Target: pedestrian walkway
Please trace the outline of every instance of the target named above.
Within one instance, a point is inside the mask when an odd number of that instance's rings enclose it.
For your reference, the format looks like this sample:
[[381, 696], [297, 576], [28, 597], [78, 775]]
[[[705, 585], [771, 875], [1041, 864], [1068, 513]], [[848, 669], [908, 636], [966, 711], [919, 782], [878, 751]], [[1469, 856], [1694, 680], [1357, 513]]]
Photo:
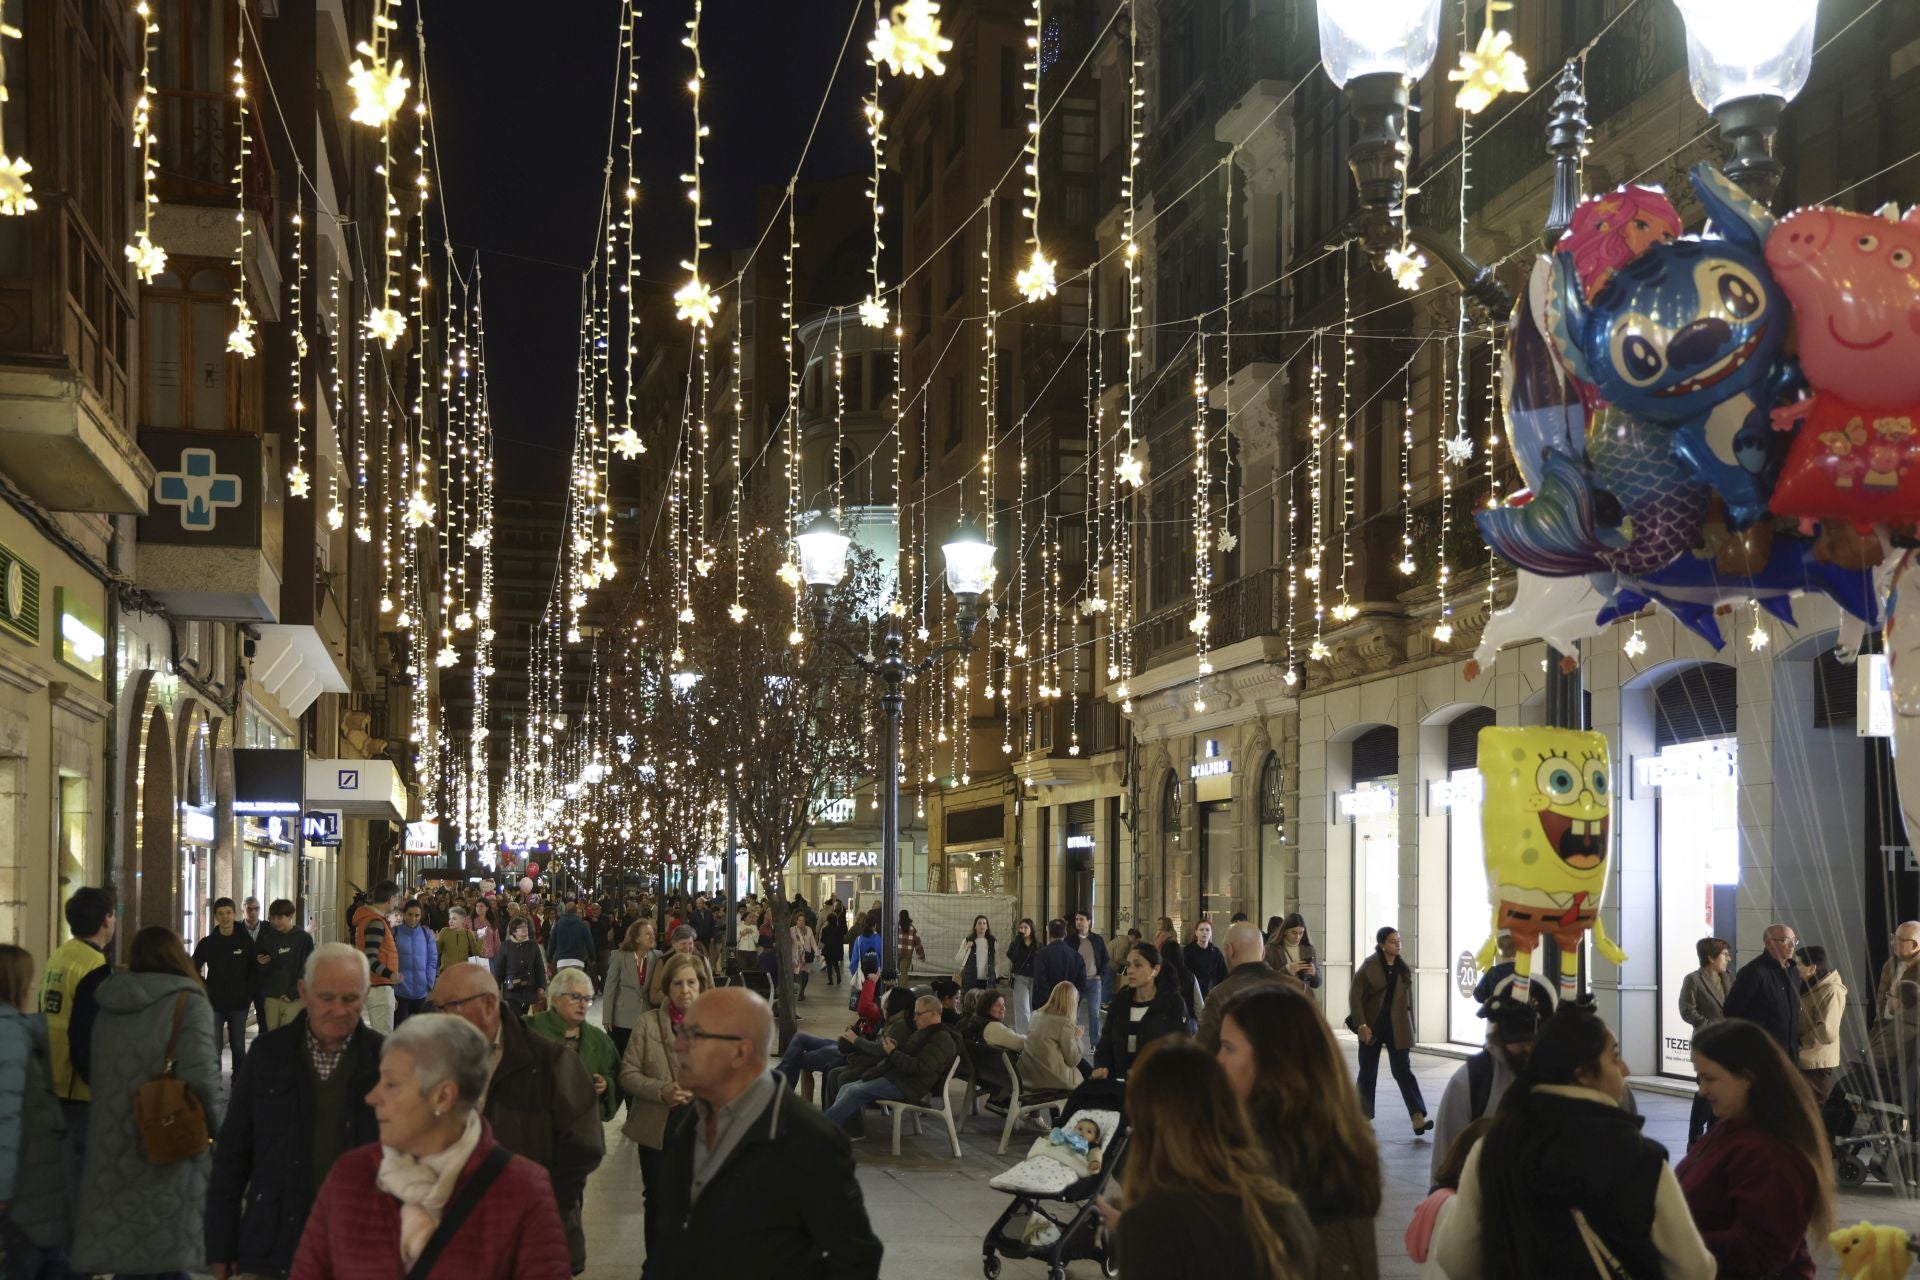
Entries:
[[[899, 1158], [889, 1154], [888, 1130], [876, 1113], [868, 1120], [872, 1140], [855, 1145], [857, 1174], [875, 1230], [887, 1248], [882, 1274], [922, 1280], [972, 1280], [981, 1274], [981, 1239], [1008, 1200], [987, 1182], [1022, 1156], [1033, 1132], [1017, 1135], [1006, 1156], [995, 1154], [1002, 1118], [985, 1113], [961, 1124], [962, 1160], [949, 1156], [944, 1130], [935, 1122], [916, 1140], [908, 1124]], [[607, 1125], [607, 1158], [587, 1186], [584, 1219], [589, 1255], [588, 1277], [633, 1280], [644, 1255], [638, 1158], [616, 1122]], [[1383, 1161], [1385, 1188], [1377, 1228], [1381, 1280], [1413, 1280], [1419, 1269], [1406, 1255], [1402, 1237], [1413, 1210], [1428, 1191], [1431, 1138], [1415, 1138], [1390, 1080], [1383, 1080], [1375, 1128]], [[1920, 1207], [1903, 1201], [1889, 1186], [1875, 1184], [1841, 1195], [1836, 1217], [1843, 1224], [1862, 1219], [1920, 1227]], [[1688, 1100], [1642, 1087], [1635, 1091], [1647, 1134], [1677, 1155], [1684, 1149]], [[842, 989], [814, 985], [802, 1006], [801, 1029], [820, 1035], [835, 1036], [850, 1021]], [[1412, 1063], [1424, 1095], [1435, 1108], [1460, 1060], [1438, 1053], [1416, 1050]], [[1007, 1262], [1005, 1280], [1045, 1276], [1040, 1263]], [[1357, 1040], [1339, 1032], [1350, 1071], [1357, 1071]], [[1100, 1273], [1092, 1264], [1078, 1263], [1068, 1273], [1089, 1280]], [[1836, 1262], [1817, 1258], [1820, 1277], [1838, 1276]]]

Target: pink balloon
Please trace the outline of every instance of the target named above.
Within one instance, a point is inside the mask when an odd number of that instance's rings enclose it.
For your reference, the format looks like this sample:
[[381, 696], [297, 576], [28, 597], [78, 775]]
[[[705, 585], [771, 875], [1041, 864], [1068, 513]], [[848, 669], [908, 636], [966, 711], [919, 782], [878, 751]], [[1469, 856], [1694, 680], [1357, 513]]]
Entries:
[[1893, 409], [1920, 401], [1920, 206], [1899, 220], [1822, 207], [1802, 209], [1781, 220], [1767, 240], [1766, 255], [1769, 268], [1792, 303], [1798, 322], [1798, 353], [1805, 375], [1815, 388], [1867, 409]]
[[530, 878], [526, 877], [522, 877], [519, 883], [519, 886], [523, 892], [527, 892], [531, 891], [534, 881]]

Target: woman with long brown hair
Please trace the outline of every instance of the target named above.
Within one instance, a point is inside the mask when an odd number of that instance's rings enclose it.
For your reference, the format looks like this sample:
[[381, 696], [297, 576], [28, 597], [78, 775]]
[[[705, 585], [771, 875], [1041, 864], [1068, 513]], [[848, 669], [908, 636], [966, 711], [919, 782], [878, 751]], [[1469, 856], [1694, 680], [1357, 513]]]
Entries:
[[1315, 1001], [1303, 989], [1271, 983], [1243, 989], [1226, 998], [1220, 1029], [1219, 1059], [1235, 1094], [1245, 1108], [1255, 1140], [1270, 1155], [1277, 1178], [1299, 1196], [1318, 1234], [1318, 1277], [1374, 1277], [1378, 1272], [1374, 1225], [1382, 1197], [1381, 1165], [1373, 1131], [1361, 1110], [1357, 1090], [1348, 1077], [1341, 1052]]
[[1123, 1212], [1099, 1202], [1123, 1280], [1181, 1280], [1228, 1276], [1260, 1280], [1303, 1280], [1316, 1274], [1316, 1246], [1312, 1226], [1299, 1200], [1276, 1179], [1265, 1154], [1258, 1149], [1220, 1063], [1191, 1040], [1181, 1037], [1155, 1042], [1141, 1057], [1128, 1080], [1125, 1103], [1132, 1126], [1131, 1149], [1125, 1161], [1125, 1207]]
[[1701, 1093], [1706, 1097], [1716, 1120], [1675, 1170], [1697, 1228], [1724, 1275], [1759, 1275], [1810, 1279], [1816, 1272], [1806, 1244], [1809, 1228], [1823, 1240], [1834, 1225], [1833, 1162], [1811, 1088], [1770, 1034], [1753, 1022], [1733, 1018], [1701, 1028], [1693, 1037], [1692, 1054]]

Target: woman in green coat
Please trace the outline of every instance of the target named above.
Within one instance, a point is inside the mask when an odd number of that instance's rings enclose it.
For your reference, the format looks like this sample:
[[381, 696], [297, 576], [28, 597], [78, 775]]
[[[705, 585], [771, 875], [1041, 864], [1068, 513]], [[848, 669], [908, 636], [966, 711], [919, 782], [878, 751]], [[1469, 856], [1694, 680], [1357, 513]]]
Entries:
[[526, 1019], [524, 1024], [529, 1031], [575, 1051], [594, 1082], [603, 1121], [613, 1119], [623, 1097], [618, 1084], [620, 1056], [611, 1037], [602, 1029], [587, 1022], [587, 1012], [593, 996], [592, 981], [585, 968], [567, 967], [556, 972], [547, 986], [549, 1009]]

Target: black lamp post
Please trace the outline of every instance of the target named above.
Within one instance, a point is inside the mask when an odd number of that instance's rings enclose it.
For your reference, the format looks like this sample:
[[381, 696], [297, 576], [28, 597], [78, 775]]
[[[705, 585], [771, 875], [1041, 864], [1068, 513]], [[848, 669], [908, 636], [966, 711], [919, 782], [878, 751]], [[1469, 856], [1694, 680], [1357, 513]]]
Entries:
[[1811, 69], [1817, 0], [1674, 0], [1686, 23], [1690, 85], [1697, 101], [1712, 114], [1731, 150], [1724, 172], [1761, 205], [1771, 205], [1786, 167], [1773, 154], [1773, 143], [1786, 106], [1803, 89]]
[[802, 576], [810, 588], [818, 638], [843, 650], [867, 674], [881, 681], [882, 751], [880, 765], [882, 928], [881, 981], [889, 984], [897, 976], [899, 853], [899, 778], [900, 724], [905, 702], [904, 685], [908, 677], [926, 672], [947, 654], [969, 655], [978, 618], [974, 610], [993, 577], [993, 548], [978, 528], [962, 522], [943, 546], [948, 586], [955, 598], [960, 639], [939, 646], [913, 663], [906, 660], [900, 617], [889, 609], [884, 624], [881, 656], [877, 659], [862, 654], [841, 638], [826, 632], [829, 593], [845, 576], [847, 551], [851, 541], [828, 513], [820, 513], [798, 536]]

